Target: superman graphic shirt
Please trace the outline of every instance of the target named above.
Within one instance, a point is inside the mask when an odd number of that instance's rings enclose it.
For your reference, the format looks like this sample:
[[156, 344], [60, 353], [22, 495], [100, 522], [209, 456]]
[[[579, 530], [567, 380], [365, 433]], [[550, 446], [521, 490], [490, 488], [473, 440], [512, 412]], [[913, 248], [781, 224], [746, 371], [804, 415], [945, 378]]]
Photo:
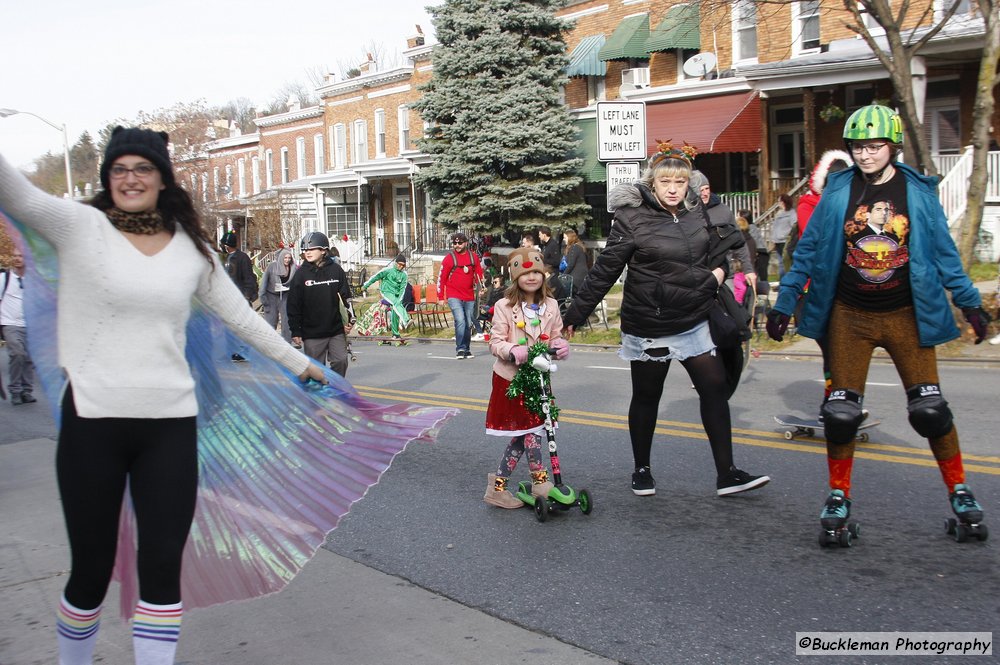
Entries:
[[889, 181], [879, 185], [867, 184], [858, 174], [853, 181], [847, 215], [844, 221], [845, 257], [840, 270], [837, 298], [846, 304], [862, 309], [874, 311], [889, 311], [912, 304], [909, 275], [909, 235], [910, 227], [904, 176], [897, 171]]

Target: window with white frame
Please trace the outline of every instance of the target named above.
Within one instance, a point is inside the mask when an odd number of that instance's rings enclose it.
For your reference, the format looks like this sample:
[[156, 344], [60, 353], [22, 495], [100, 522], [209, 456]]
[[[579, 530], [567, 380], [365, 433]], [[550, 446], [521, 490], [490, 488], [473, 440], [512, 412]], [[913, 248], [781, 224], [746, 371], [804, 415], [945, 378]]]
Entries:
[[757, 57], [757, 8], [755, 0], [735, 0], [732, 5], [733, 55], [733, 62], [740, 62], [755, 61]]
[[193, 173], [191, 175], [191, 190], [192, 198], [194, 198], [198, 190], [198, 178], [197, 174]]
[[269, 148], [265, 153], [265, 189], [271, 189], [274, 183], [273, 176], [273, 151]]
[[673, 51], [676, 55], [677, 67], [677, 81], [680, 82], [686, 80], [701, 80], [707, 72], [696, 75], [688, 75], [683, 68], [686, 61], [698, 53], [698, 49], [676, 49]]
[[600, 101], [606, 100], [606, 88], [605, 84], [606, 80], [604, 76], [586, 76], [585, 79], [587, 88], [588, 106]]
[[258, 156], [253, 156], [251, 160], [252, 192], [255, 195], [260, 193], [261, 189], [260, 161]]
[[232, 178], [233, 168], [232, 164], [227, 164], [225, 167], [225, 182], [224, 186], [225, 188], [224, 192], [227, 198], [232, 198]]
[[944, 19], [946, 12], [957, 2], [958, 6], [951, 18], [961, 20], [970, 18], [973, 7], [970, 0], [934, 0], [933, 5], [934, 19], [935, 23], [939, 22]]
[[792, 33], [794, 37], [793, 48], [795, 54], [815, 53], [820, 47], [820, 0], [802, 0], [792, 3]]
[[875, 98], [875, 90], [870, 83], [847, 86], [845, 92], [847, 106], [845, 110], [848, 113], [852, 113], [856, 110], [873, 102]]
[[220, 171], [219, 167], [214, 167], [212, 174], [213, 196], [213, 200], [218, 200], [221, 187], [219, 175]]
[[384, 158], [386, 155], [386, 133], [385, 110], [380, 108], [375, 110], [374, 114], [375, 130], [375, 139], [376, 143], [375, 148], [376, 154], [376, 158]]
[[405, 105], [400, 105], [397, 110], [398, 119], [399, 147], [400, 151], [412, 150], [410, 136], [410, 125], [409, 108]]
[[209, 177], [207, 172], [203, 172], [201, 176], [201, 194], [203, 203], [208, 201]]
[[280, 153], [280, 168], [281, 170], [280, 175], [282, 184], [289, 182], [289, 151], [287, 147], [282, 147]]
[[240, 158], [237, 163], [237, 173], [239, 197], [246, 197], [246, 171], [245, 173], [246, 165], [245, 158]]
[[368, 157], [367, 132], [367, 121], [359, 119], [354, 122], [352, 130], [353, 140], [352, 163], [355, 164], [367, 161]]
[[307, 175], [306, 168], [306, 142], [304, 137], [298, 137], [296, 140], [296, 159], [297, 167], [296, 178], [302, 178]]
[[345, 168], [347, 159], [347, 143], [346, 128], [343, 123], [338, 123], [332, 128], [333, 138], [332, 143], [334, 168], [338, 170]]
[[862, 18], [862, 23], [871, 35], [882, 35], [885, 31], [873, 15], [869, 12], [864, 4], [859, 2], [857, 6]]
[[314, 166], [315, 174], [320, 174], [325, 172], [325, 153], [324, 138], [321, 133], [314, 134]]

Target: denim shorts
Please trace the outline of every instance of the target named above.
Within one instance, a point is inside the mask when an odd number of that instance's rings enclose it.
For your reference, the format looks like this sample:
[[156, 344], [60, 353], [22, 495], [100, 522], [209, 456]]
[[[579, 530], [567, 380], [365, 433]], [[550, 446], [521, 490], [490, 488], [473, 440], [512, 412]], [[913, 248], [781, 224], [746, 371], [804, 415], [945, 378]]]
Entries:
[[[628, 361], [656, 361], [663, 362], [674, 359], [680, 361], [710, 352], [715, 355], [715, 348], [707, 320], [696, 325], [685, 332], [656, 338], [649, 338], [639, 337], [625, 333], [621, 334], [621, 347], [618, 354], [621, 359]], [[663, 355], [649, 355], [646, 351], [652, 349], [666, 349], [667, 353]]]

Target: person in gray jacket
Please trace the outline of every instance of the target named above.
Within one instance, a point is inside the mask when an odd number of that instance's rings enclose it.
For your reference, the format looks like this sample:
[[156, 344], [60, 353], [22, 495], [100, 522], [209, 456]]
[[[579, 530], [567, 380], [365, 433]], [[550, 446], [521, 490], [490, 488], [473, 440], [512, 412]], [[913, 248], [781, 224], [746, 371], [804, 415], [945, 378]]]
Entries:
[[274, 261], [269, 264], [265, 270], [261, 280], [258, 295], [263, 307], [264, 320], [273, 328], [277, 327], [280, 317], [281, 333], [286, 341], [291, 342], [291, 333], [287, 317], [287, 298], [292, 276], [297, 272], [292, 253], [287, 248], [283, 248], [278, 251]]
[[793, 200], [789, 194], [783, 194], [779, 197], [782, 210], [776, 216], [773, 221], [771, 237], [778, 260], [778, 272], [779, 282], [786, 272], [785, 262], [785, 247], [788, 242], [793, 231], [797, 234], [797, 215]]
[[[712, 225], [717, 226], [724, 224], [736, 225], [736, 219], [732, 210], [724, 203], [718, 195], [713, 193], [708, 179], [700, 170], [692, 170], [690, 188], [699, 195], [704, 205]], [[752, 286], [755, 293], [757, 284], [757, 275], [754, 269], [754, 261], [749, 250], [749, 246], [745, 244], [732, 250], [730, 258], [740, 262], [748, 284]]]

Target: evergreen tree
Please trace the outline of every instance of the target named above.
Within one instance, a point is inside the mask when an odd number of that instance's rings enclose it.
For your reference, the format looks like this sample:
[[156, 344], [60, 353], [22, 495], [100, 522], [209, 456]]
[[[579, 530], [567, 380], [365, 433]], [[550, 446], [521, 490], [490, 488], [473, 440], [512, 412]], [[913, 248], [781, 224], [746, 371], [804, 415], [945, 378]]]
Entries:
[[86, 184], [90, 183], [96, 187], [99, 186], [99, 173], [97, 148], [89, 132], [84, 131], [75, 145], [70, 148], [70, 157], [74, 186], [84, 191]]
[[427, 136], [418, 144], [434, 161], [417, 174], [417, 182], [430, 192], [434, 219], [447, 228], [461, 228], [483, 233], [500, 233], [543, 226], [576, 228], [590, 211], [579, 192], [581, 159], [574, 156], [580, 147], [577, 132], [560, 97], [560, 86], [565, 82], [566, 48], [562, 32], [568, 26], [554, 15], [563, 0], [447, 0], [440, 6], [430, 8], [439, 44], [434, 50], [432, 79], [422, 88], [423, 98], [414, 105], [430, 125]]

